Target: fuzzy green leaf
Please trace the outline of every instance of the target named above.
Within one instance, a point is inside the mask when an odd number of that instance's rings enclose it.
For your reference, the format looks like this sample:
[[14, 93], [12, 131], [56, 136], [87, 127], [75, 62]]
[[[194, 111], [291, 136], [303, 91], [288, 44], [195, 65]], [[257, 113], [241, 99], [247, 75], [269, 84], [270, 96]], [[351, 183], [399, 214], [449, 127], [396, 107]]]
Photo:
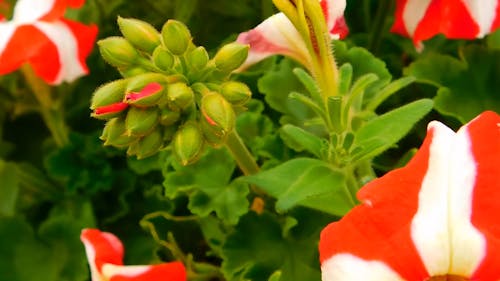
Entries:
[[463, 49], [462, 54], [462, 59], [457, 59], [450, 56], [432, 53], [418, 60], [405, 69], [405, 74], [415, 76], [419, 82], [431, 84], [439, 88], [435, 101], [435, 109], [444, 114], [454, 116], [464, 124], [482, 112], [486, 110], [500, 111], [500, 78], [500, 49], [494, 49], [489, 50], [483, 47], [472, 45]]
[[334, 169], [326, 163], [319, 160], [307, 158], [296, 158], [271, 169], [264, 171], [252, 176], [248, 176], [243, 179], [258, 186], [272, 196], [277, 198], [276, 209], [279, 212], [285, 212], [298, 205], [305, 206], [335, 215], [344, 215], [349, 209], [353, 207], [354, 203], [350, 195], [346, 192], [345, 181], [343, 173]]
[[393, 110], [375, 118], [368, 122], [356, 132], [353, 145], [354, 149], [358, 148], [358, 151], [352, 156], [356, 160], [370, 159], [383, 152], [395, 144], [408, 133], [415, 124], [432, 109], [433, 105], [432, 101], [428, 99], [422, 99]]
[[322, 152], [326, 146], [322, 139], [306, 131], [299, 127], [289, 124], [287, 124], [282, 127], [280, 131], [280, 135], [287, 145], [297, 151], [301, 151], [305, 150], [311, 153], [318, 158], [322, 158]]

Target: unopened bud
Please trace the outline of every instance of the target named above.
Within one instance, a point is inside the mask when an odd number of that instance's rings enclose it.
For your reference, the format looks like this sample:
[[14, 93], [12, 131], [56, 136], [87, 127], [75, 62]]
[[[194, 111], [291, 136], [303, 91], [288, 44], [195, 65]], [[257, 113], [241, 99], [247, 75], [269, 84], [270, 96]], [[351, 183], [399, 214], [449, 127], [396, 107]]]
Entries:
[[247, 85], [243, 83], [234, 81], [229, 81], [222, 84], [220, 90], [221, 93], [227, 101], [234, 105], [244, 105], [251, 97], [251, 91]]
[[209, 145], [215, 148], [217, 148], [221, 146], [225, 143], [225, 140], [227, 135], [223, 130], [208, 123], [207, 119], [202, 118], [199, 123], [200, 123], [200, 127], [205, 140]]
[[209, 60], [209, 56], [207, 52], [204, 47], [200, 46], [192, 50], [189, 54], [188, 59], [191, 66], [194, 70], [199, 71], [203, 69], [207, 64]]
[[223, 96], [213, 91], [212, 93], [204, 95], [201, 101], [201, 112], [204, 119], [213, 129], [214, 131], [218, 132], [224, 136], [233, 130], [235, 125], [235, 113], [230, 103], [225, 100]]
[[145, 51], [151, 54], [155, 48], [161, 44], [160, 34], [153, 26], [146, 22], [137, 19], [127, 18], [118, 17], [117, 21], [121, 32], [128, 41], [134, 46], [138, 49]]
[[104, 145], [109, 146], [109, 145], [121, 148], [129, 145], [135, 141], [137, 137], [127, 135], [126, 133], [125, 122], [123, 118], [113, 118], [107, 122], [104, 128], [103, 133], [100, 138], [100, 139], [104, 141]]
[[157, 108], [150, 108], [144, 109], [135, 107], [131, 107], [127, 113], [125, 122], [127, 134], [137, 136], [143, 136], [147, 134], [152, 131], [158, 122], [159, 113]]
[[161, 131], [157, 129], [140, 139], [136, 142], [131, 145], [127, 151], [127, 155], [136, 155], [138, 159], [142, 159], [153, 155], [157, 153], [160, 149], [163, 143], [163, 137]]
[[167, 108], [165, 108], [161, 110], [160, 115], [160, 123], [164, 126], [169, 126], [175, 124], [180, 118], [180, 112], [176, 111], [173, 111]]
[[124, 68], [119, 68], [118, 70], [123, 78], [128, 78], [132, 77], [146, 73], [149, 71], [141, 67], [126, 67]]
[[93, 117], [97, 119], [106, 120], [108, 120], [112, 118], [117, 117], [123, 113], [124, 113], [127, 108], [128, 108], [128, 104], [123, 102], [119, 102], [99, 107], [96, 108], [91, 115]]
[[178, 83], [169, 84], [167, 88], [168, 103], [172, 110], [176, 111], [183, 110], [191, 106], [194, 100], [194, 94], [192, 89], [186, 84], [182, 82], [176, 82]]
[[201, 154], [203, 150], [203, 137], [199, 128], [195, 122], [189, 122], [180, 127], [175, 135], [173, 141], [173, 151], [180, 161], [182, 165], [187, 165], [197, 160]]
[[132, 45], [123, 37], [110, 37], [97, 42], [102, 56], [109, 64], [119, 68], [128, 67], [134, 64], [137, 59], [139, 55]]
[[152, 56], [152, 60], [155, 66], [165, 71], [169, 70], [174, 66], [175, 60], [174, 56], [167, 50], [162, 46], [158, 46], [154, 51]]
[[92, 97], [90, 109], [95, 110], [96, 108], [116, 103], [122, 101], [125, 94], [127, 84], [127, 80], [123, 79], [119, 79], [121, 80], [116, 80], [103, 85], [96, 89]]
[[179, 56], [185, 53], [192, 39], [189, 29], [185, 26], [182, 22], [174, 20], [168, 20], [163, 27], [161, 33], [163, 39], [163, 43], [166, 48], [173, 54]]
[[166, 84], [166, 80], [164, 75], [157, 73], [146, 73], [129, 78], [129, 82], [126, 91], [125, 101], [136, 106], [144, 107], [156, 105], [161, 98], [165, 93], [163, 84], [164, 86]]
[[217, 69], [225, 73], [229, 73], [236, 69], [244, 63], [248, 55], [249, 45], [245, 45], [237, 43], [230, 43], [223, 46], [216, 54], [214, 58], [214, 62]]

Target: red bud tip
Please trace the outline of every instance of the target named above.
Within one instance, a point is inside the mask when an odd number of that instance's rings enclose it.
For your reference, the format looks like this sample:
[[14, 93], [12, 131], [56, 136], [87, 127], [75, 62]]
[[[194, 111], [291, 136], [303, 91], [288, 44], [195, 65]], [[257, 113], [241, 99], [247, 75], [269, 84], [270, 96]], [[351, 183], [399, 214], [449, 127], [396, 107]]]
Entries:
[[162, 88], [161, 84], [156, 82], [152, 82], [147, 85], [139, 92], [132, 92], [128, 93], [125, 97], [126, 101], [134, 101], [151, 95], [156, 93], [161, 90], [162, 90]]
[[128, 106], [128, 104], [124, 102], [120, 102], [116, 103], [100, 107], [95, 109], [94, 114], [97, 115], [112, 113], [116, 113], [125, 110]]

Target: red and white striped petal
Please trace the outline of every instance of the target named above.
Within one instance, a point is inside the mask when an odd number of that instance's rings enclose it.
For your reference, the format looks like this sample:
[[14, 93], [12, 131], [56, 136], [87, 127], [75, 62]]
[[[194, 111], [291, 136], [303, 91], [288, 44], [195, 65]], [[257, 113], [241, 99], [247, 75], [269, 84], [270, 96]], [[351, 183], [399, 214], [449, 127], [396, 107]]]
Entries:
[[[324, 281], [335, 280], [359, 280], [360, 272], [368, 272], [368, 276], [383, 276], [372, 280], [426, 280], [430, 277], [451, 274], [479, 280], [499, 280], [500, 250], [500, 229], [498, 221], [491, 215], [500, 211], [497, 203], [500, 197], [500, 116], [492, 112], [486, 112], [455, 133], [437, 121], [429, 124], [428, 135], [419, 151], [406, 167], [393, 171], [363, 187], [357, 195], [364, 205], [356, 207], [341, 220], [326, 227], [321, 234], [320, 253]], [[349, 273], [357, 267], [359, 273]]]
[[447, 38], [464, 39], [469, 39], [480, 38], [500, 27], [500, 0], [397, 0], [396, 8], [395, 21], [391, 31], [413, 38], [414, 43], [418, 46], [421, 41], [428, 39], [438, 34], [444, 34]]
[[151, 265], [124, 266], [122, 262], [123, 260], [123, 246], [120, 240], [112, 234], [107, 232], [102, 232], [97, 229], [83, 229], [81, 235], [81, 240], [84, 244], [91, 271], [92, 281], [155, 281], [159, 280], [172, 281], [187, 281], [187, 275], [184, 265], [180, 262], [174, 262]]
[[[283, 55], [291, 58], [306, 66], [310, 64], [310, 58], [305, 44], [297, 30], [289, 20], [283, 13], [278, 13], [265, 20], [255, 28], [249, 31], [240, 34], [237, 39], [238, 43], [251, 45], [248, 57], [243, 65], [238, 70], [242, 70], [272, 55]], [[344, 38], [348, 33], [348, 29], [343, 16], [346, 4], [346, 0], [319, 0], [332, 37], [334, 39]]]
[[77, 8], [81, 7], [84, 4], [85, 0], [18, 0], [15, 7], [13, 17], [13, 21], [19, 24], [26, 23], [33, 23], [37, 21], [51, 21], [56, 20], [62, 18], [65, 12], [68, 7]]

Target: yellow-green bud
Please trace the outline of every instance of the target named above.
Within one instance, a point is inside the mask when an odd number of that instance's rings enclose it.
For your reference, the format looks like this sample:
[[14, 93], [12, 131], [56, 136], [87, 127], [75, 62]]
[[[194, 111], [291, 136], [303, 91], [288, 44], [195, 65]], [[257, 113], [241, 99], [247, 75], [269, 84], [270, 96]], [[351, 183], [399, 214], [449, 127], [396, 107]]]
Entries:
[[213, 92], [203, 96], [201, 100], [201, 111], [203, 119], [214, 129], [214, 131], [218, 132], [224, 136], [233, 130], [235, 125], [235, 113], [230, 103], [226, 101], [224, 97], [218, 93]]
[[175, 60], [174, 56], [167, 50], [162, 46], [158, 46], [154, 51], [152, 56], [152, 60], [155, 66], [165, 71], [169, 70], [174, 66]]
[[164, 143], [170, 143], [170, 142], [173, 138], [177, 131], [177, 126], [169, 126], [167, 127], [163, 127], [163, 139]]
[[113, 118], [107, 122], [104, 128], [100, 139], [104, 141], [104, 146], [113, 146], [121, 148], [128, 146], [136, 140], [136, 137], [127, 135], [126, 133], [125, 122], [123, 118]]
[[95, 110], [96, 108], [112, 104], [118, 102], [122, 101], [125, 95], [127, 84], [127, 80], [123, 79], [119, 79], [121, 80], [116, 80], [103, 85], [96, 89], [92, 97], [90, 109]]
[[192, 122], [188, 122], [181, 127], [179, 129], [175, 135], [173, 141], [173, 149], [174, 153], [178, 158], [182, 165], [187, 165], [197, 160], [203, 151], [203, 145], [204, 143], [202, 134], [196, 123]]
[[138, 52], [135, 49], [125, 38], [121, 37], [108, 37], [97, 42], [101, 54], [105, 61], [114, 66], [120, 68], [128, 67], [134, 64], [139, 56]]
[[234, 105], [244, 105], [251, 97], [251, 91], [247, 85], [243, 83], [235, 81], [229, 81], [222, 84], [220, 90], [221, 93], [227, 101]]
[[229, 73], [236, 69], [244, 63], [248, 55], [249, 45], [245, 45], [237, 43], [230, 43], [223, 46], [216, 54], [213, 60], [217, 69], [225, 73]]
[[206, 119], [202, 118], [199, 123], [200, 123], [201, 130], [205, 140], [209, 145], [215, 148], [217, 148], [224, 144], [227, 135], [224, 131], [217, 127], [210, 125]]
[[168, 20], [163, 27], [161, 33], [163, 41], [163, 45], [173, 54], [179, 56], [185, 53], [192, 39], [189, 29], [182, 22], [174, 20]]
[[117, 21], [121, 32], [128, 41], [134, 46], [138, 49], [142, 50], [151, 54], [155, 48], [161, 44], [160, 34], [153, 26], [146, 22], [137, 19], [127, 18], [118, 17]]
[[126, 128], [126, 133], [129, 135], [139, 136], [143, 136], [147, 134], [153, 130], [158, 123], [159, 115], [157, 108], [148, 108], [144, 109], [135, 107], [132, 107], [128, 110], [125, 122]]
[[186, 84], [182, 82], [176, 82], [178, 83], [168, 84], [167, 89], [168, 103], [172, 110], [176, 111], [183, 110], [191, 106], [194, 100], [194, 94], [192, 89]]
[[169, 126], [175, 124], [180, 118], [180, 112], [176, 111], [173, 111], [167, 108], [165, 108], [161, 110], [160, 115], [160, 123], [164, 126]]
[[143, 74], [148, 72], [149, 71], [141, 67], [126, 67], [124, 68], [119, 68], [118, 70], [122, 77], [123, 76], [125, 78], [133, 77], [137, 75]]
[[163, 137], [161, 131], [157, 129], [140, 139], [136, 142], [131, 145], [127, 151], [127, 155], [136, 155], [138, 159], [142, 159], [151, 156], [155, 154], [160, 150], [163, 143]]
[[198, 71], [202, 70], [207, 64], [209, 60], [209, 56], [207, 52], [204, 47], [200, 46], [192, 50], [189, 54], [188, 58], [190, 66], [195, 70]]
[[158, 73], [146, 73], [129, 78], [129, 82], [126, 91], [125, 102], [137, 106], [144, 107], [156, 105], [165, 93], [164, 88], [165, 83], [166, 85], [166, 76]]

